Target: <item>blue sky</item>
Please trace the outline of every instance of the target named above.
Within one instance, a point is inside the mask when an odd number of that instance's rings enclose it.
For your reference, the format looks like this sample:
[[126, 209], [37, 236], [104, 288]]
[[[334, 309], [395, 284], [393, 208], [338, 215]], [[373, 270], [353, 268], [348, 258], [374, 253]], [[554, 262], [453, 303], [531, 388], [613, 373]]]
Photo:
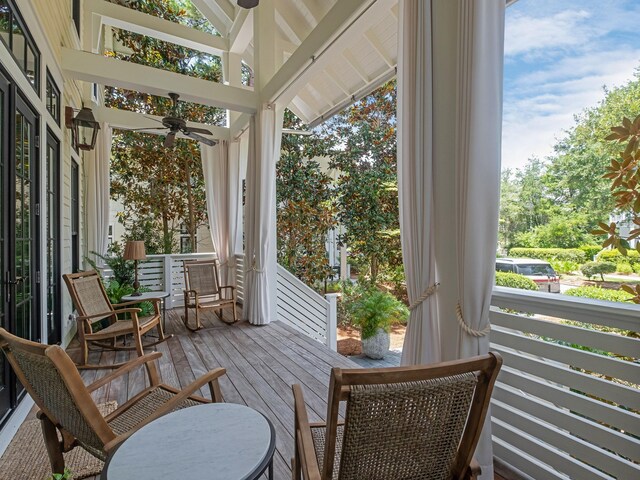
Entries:
[[521, 168], [532, 155], [542, 159], [553, 153], [555, 140], [563, 137], [563, 132], [575, 124], [573, 117], [587, 107], [596, 106], [604, 97], [603, 86], [610, 88], [624, 84], [632, 78], [635, 70], [640, 66], [640, 0], [520, 0], [506, 10], [504, 99], [502, 168]]

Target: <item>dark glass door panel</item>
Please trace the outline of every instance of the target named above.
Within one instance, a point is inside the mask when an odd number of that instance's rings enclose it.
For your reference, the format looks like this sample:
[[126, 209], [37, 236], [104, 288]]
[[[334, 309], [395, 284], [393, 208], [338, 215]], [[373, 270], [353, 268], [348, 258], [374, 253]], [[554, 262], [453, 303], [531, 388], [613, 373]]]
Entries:
[[[8, 82], [0, 73], [0, 269], [1, 273], [0, 278], [2, 297], [0, 304], [0, 326], [6, 329], [9, 328], [7, 311], [9, 307], [7, 276], [7, 241], [9, 223], [6, 217], [6, 210], [8, 191], [7, 177], [8, 157], [8, 137], [9, 87]], [[11, 390], [12, 376], [4, 355], [0, 355], [0, 420], [4, 419], [11, 409]]]
[[46, 190], [47, 202], [46, 225], [46, 256], [47, 274], [46, 278], [47, 292], [46, 304], [48, 343], [52, 344], [60, 342], [61, 338], [60, 277], [60, 250], [59, 246], [60, 228], [59, 215], [60, 151], [59, 142], [49, 131], [47, 135], [46, 166]]

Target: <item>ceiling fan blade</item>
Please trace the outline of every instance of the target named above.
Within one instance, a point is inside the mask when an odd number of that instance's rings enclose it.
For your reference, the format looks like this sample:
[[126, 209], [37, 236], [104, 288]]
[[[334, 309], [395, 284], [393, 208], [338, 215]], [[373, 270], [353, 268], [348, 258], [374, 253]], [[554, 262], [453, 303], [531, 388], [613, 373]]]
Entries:
[[170, 131], [166, 136], [163, 144], [165, 148], [170, 148], [174, 146], [176, 134], [178, 132]]
[[213, 133], [206, 129], [194, 127], [188, 127], [188, 126], [182, 131], [186, 134], [188, 132], [198, 133], [202, 134], [211, 135]]
[[213, 146], [217, 144], [217, 141], [209, 139], [198, 134], [190, 131], [185, 131], [184, 134], [188, 137], [201, 142], [209, 146]]
[[157, 127], [148, 127], [131, 129], [127, 128], [116, 128], [119, 130], [127, 131], [131, 132], [150, 131], [154, 131], [166, 129], [166, 127], [159, 126]]

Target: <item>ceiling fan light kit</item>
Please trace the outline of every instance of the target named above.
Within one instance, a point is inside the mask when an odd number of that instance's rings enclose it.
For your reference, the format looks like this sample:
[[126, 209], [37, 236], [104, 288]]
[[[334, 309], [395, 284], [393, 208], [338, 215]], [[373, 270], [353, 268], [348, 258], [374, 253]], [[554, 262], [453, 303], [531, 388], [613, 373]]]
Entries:
[[255, 7], [259, 5], [259, 0], [238, 0], [237, 2], [238, 6], [239, 6], [246, 9], [250, 9]]

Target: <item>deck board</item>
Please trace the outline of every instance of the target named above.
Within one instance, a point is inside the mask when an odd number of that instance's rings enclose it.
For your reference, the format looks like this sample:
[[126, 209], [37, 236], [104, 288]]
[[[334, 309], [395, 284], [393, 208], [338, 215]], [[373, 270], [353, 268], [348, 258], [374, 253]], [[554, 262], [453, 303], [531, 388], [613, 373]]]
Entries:
[[[159, 362], [159, 372], [163, 382], [175, 387], [184, 387], [208, 370], [222, 366], [228, 371], [219, 383], [226, 402], [245, 404], [261, 412], [269, 418], [276, 430], [276, 453], [274, 457], [274, 475], [277, 480], [291, 479], [290, 460], [294, 450], [293, 435], [294, 414], [291, 384], [298, 383], [303, 386], [311, 420], [319, 420], [325, 417], [330, 367], [357, 368], [356, 364], [279, 322], [257, 327], [242, 321], [229, 325], [219, 320], [213, 312], [204, 312], [200, 317], [205, 328], [195, 333], [185, 329], [181, 319], [182, 309], [166, 311], [166, 332], [175, 336], [155, 349], [163, 354]], [[145, 387], [146, 377], [144, 369], [137, 369], [119, 380], [96, 391], [93, 395], [97, 402], [116, 400], [120, 405]], [[101, 364], [111, 364], [135, 357], [135, 352], [91, 351], [91, 360]], [[84, 381], [88, 384], [108, 374], [111, 370], [84, 370], [82, 374]], [[67, 350], [76, 359], [80, 350], [75, 342]], [[208, 387], [201, 390], [202, 395], [209, 397]]]

